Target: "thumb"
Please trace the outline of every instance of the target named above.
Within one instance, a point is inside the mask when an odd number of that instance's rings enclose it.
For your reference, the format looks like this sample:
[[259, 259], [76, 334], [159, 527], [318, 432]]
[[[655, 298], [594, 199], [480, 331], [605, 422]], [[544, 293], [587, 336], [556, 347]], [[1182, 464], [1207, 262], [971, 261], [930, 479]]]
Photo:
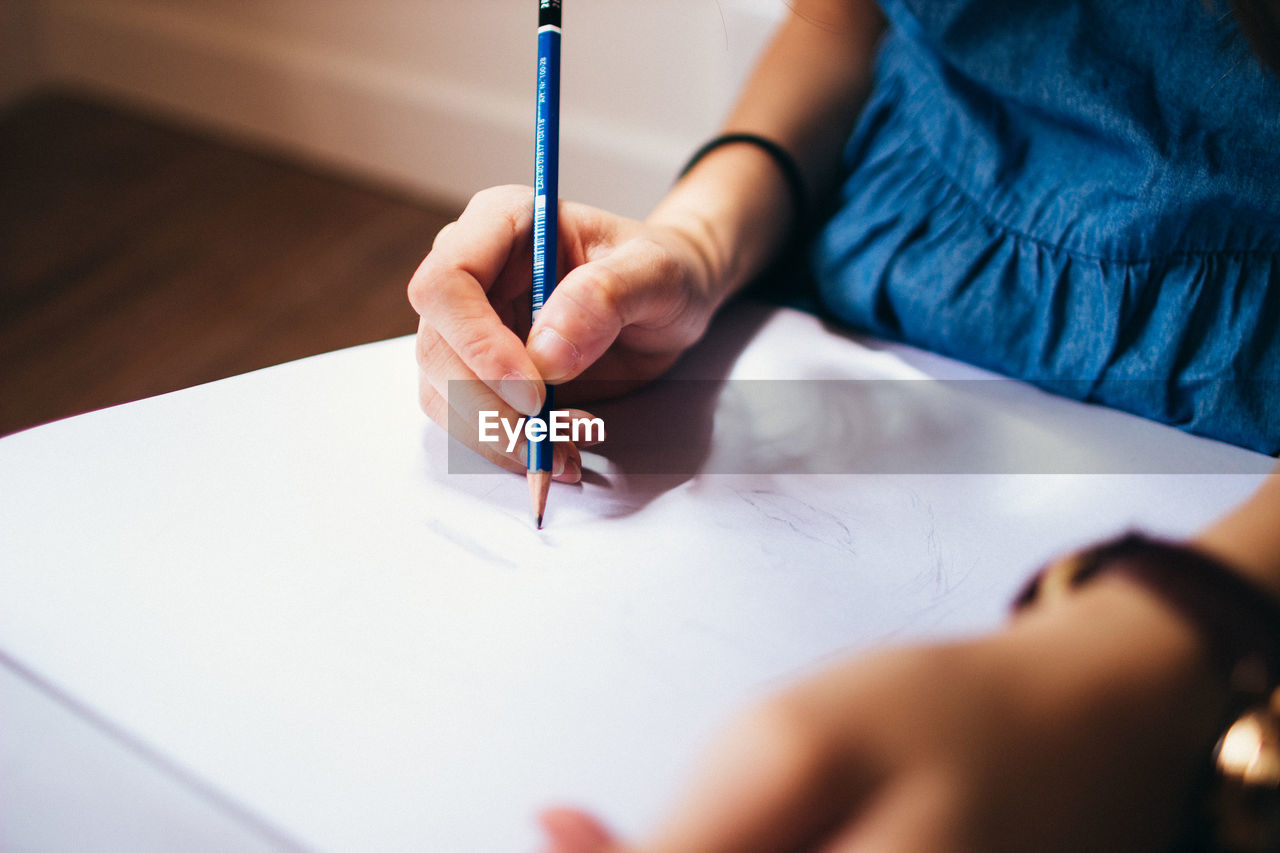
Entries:
[[683, 303], [679, 281], [683, 278], [676, 261], [662, 249], [646, 241], [633, 241], [605, 258], [581, 265], [564, 277], [547, 300], [530, 330], [528, 352], [541, 377], [548, 383], [561, 383], [576, 377], [603, 355], [626, 326], [667, 321], [678, 313]]

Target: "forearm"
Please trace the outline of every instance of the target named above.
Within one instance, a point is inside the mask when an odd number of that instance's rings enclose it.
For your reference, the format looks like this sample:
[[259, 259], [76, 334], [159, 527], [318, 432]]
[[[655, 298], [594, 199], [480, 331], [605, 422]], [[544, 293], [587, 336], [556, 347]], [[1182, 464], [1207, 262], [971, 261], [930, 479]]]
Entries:
[[[797, 0], [762, 57], [724, 127], [724, 131], [755, 133], [779, 143], [794, 157], [811, 195], [829, 184], [836, 173], [840, 152], [870, 86], [873, 55], [884, 25], [873, 0]], [[649, 224], [680, 227], [696, 241], [708, 266], [712, 301], [721, 302], [764, 267], [794, 227], [796, 214], [784, 177], [768, 155], [751, 145], [732, 145], [714, 150], [683, 178], [651, 214]]]

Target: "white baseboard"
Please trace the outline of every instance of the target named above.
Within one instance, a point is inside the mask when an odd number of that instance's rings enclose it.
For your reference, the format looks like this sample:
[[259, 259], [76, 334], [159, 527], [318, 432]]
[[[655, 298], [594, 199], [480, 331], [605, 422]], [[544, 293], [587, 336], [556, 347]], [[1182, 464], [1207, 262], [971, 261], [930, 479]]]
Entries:
[[[532, 182], [532, 108], [528, 98], [469, 90], [457, 81], [418, 77], [307, 46], [266, 39], [245, 28], [193, 17], [185, 4], [117, 4], [100, 0], [49, 0], [41, 10], [44, 77], [141, 104], [207, 128], [457, 204], [479, 189], [494, 184]], [[632, 215], [643, 215], [668, 186], [675, 168], [694, 140], [678, 132], [641, 133], [584, 120], [562, 126], [562, 164], [562, 195]]]

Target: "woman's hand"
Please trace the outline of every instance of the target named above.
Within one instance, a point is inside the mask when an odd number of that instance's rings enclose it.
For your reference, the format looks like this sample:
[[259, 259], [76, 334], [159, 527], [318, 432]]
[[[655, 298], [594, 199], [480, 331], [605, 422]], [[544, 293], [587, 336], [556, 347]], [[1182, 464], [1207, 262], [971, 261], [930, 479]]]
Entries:
[[[608, 393], [620, 392], [657, 377], [702, 334], [717, 306], [764, 268], [790, 232], [796, 215], [788, 187], [773, 159], [749, 145], [719, 147], [682, 178], [643, 223], [573, 203], [560, 203], [558, 267], [563, 277], [531, 331], [528, 326], [532, 239], [532, 191], [507, 186], [477, 193], [457, 222], [445, 227], [409, 285], [410, 300], [422, 318], [418, 338], [422, 406], [433, 419], [449, 426], [458, 439], [504, 467], [522, 471], [519, 448], [510, 456], [478, 442], [478, 411], [494, 410], [507, 419], [538, 412], [547, 383], [561, 384], [579, 376], [609, 380]], [[870, 83], [872, 58], [884, 24], [875, 0], [795, 0], [723, 129], [763, 135], [790, 151], [815, 197], [835, 174], [842, 148]], [[576, 449], [566, 442], [554, 443], [559, 479], [576, 480]], [[449, 380], [471, 380], [466, 387], [449, 392]]]
[[715, 748], [698, 782], [651, 842], [633, 846], [618, 842], [591, 816], [569, 809], [549, 811], [542, 818], [551, 853], [796, 853], [921, 853], [1025, 851], [1155, 851], [1167, 849], [1185, 822], [1194, 779], [1208, 757], [1226, 702], [1193, 629], [1149, 593], [1120, 577], [1096, 580], [1060, 606], [1030, 610], [1004, 631], [976, 640], [885, 652], [847, 662], [794, 687], [745, 716]]
[[[477, 193], [457, 221], [443, 228], [408, 286], [410, 301], [421, 316], [417, 342], [421, 405], [428, 415], [482, 455], [512, 470], [524, 470], [522, 445], [508, 455], [503, 445], [478, 442], [478, 412], [491, 409], [507, 420], [538, 413], [545, 394], [545, 383], [561, 384], [582, 376], [608, 382], [591, 386], [614, 394], [660, 376], [703, 333], [717, 304], [711, 290], [717, 275], [712, 259], [694, 234], [680, 227], [649, 225], [578, 204], [560, 203], [558, 268], [563, 277], [530, 330], [533, 198], [530, 188], [501, 187]], [[557, 479], [576, 481], [580, 475], [579, 451], [567, 442], [555, 442]]]

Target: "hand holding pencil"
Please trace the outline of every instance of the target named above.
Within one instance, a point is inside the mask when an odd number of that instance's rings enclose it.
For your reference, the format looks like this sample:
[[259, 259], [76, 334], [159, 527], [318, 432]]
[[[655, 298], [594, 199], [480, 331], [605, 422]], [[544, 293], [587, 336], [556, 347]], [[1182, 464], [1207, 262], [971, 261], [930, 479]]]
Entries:
[[[417, 352], [420, 374], [420, 404], [429, 416], [482, 456], [511, 471], [527, 471], [524, 444], [511, 451], [478, 441], [478, 412], [491, 409], [507, 420], [536, 415], [543, 409], [548, 385], [565, 383], [557, 403], [579, 403], [571, 381], [579, 377], [607, 381], [592, 387], [617, 393], [640, 386], [665, 372], [702, 334], [736, 277], [701, 219], [677, 193], [643, 222], [572, 202], [547, 203], [542, 210], [555, 212], [555, 250], [547, 250], [547, 232], [543, 229], [543, 301], [536, 320], [530, 318], [534, 295], [535, 193], [528, 187], [504, 186], [481, 191], [473, 197], [457, 221], [443, 228], [408, 286], [409, 299], [420, 316]], [[575, 444], [557, 441], [552, 449], [549, 481], [577, 482], [581, 475], [581, 456]], [[692, 200], [714, 191], [714, 181], [699, 181], [697, 174], [680, 182]], [[468, 380], [469, 395], [449, 394], [450, 380]], [[546, 282], [560, 280], [548, 296]]]
[[[572, 406], [587, 402], [575, 395], [573, 379], [609, 380], [611, 392], [638, 387], [662, 374], [700, 335], [711, 313], [700, 297], [706, 276], [691, 243], [674, 229], [654, 227], [573, 202], [561, 202], [559, 269], [568, 271], [530, 329], [532, 194], [530, 187], [507, 186], [485, 190], [475, 195], [457, 221], [443, 229], [409, 284], [410, 299], [421, 317], [416, 351], [420, 371], [419, 396], [423, 410], [443, 428], [455, 424], [454, 436], [482, 455], [510, 471], [525, 472], [523, 446], [511, 454], [477, 440], [477, 411], [493, 409], [510, 418], [539, 413], [545, 383], [563, 384], [558, 402]], [[564, 467], [554, 481], [575, 482], [578, 478], [578, 455], [572, 443], [555, 443], [555, 465]], [[477, 389], [476, 400], [449, 399], [450, 380], [470, 380], [468, 387]]]

